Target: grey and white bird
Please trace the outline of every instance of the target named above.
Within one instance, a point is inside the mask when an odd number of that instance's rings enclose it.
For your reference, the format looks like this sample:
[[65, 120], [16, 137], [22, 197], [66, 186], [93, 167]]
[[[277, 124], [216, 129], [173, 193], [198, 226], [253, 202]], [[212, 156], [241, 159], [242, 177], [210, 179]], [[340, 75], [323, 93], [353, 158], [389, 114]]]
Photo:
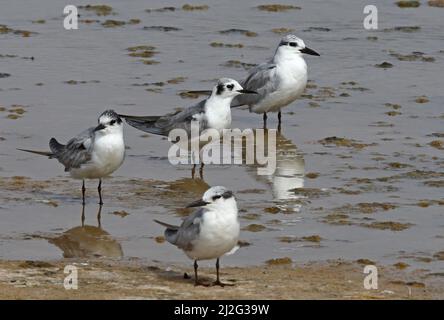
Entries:
[[219, 272], [219, 261], [220, 257], [231, 251], [237, 246], [240, 230], [237, 204], [234, 196], [232, 192], [223, 186], [214, 186], [207, 190], [203, 195], [202, 199], [194, 202], [186, 207], [202, 207], [183, 220], [181, 226], [175, 226], [156, 220], [154, 221], [168, 228], [164, 232], [166, 240], [184, 251], [189, 258], [194, 260], [195, 285], [203, 284], [198, 281], [198, 275], [197, 271], [198, 267], [197, 261], [203, 260], [216, 259], [217, 281], [213, 284], [223, 286], [224, 284], [220, 281]]
[[303, 93], [307, 83], [307, 65], [303, 57], [304, 54], [319, 56], [319, 54], [306, 46], [303, 40], [294, 35], [286, 35], [281, 40], [272, 59], [266, 62], [260, 64], [249, 71], [248, 76], [240, 83], [244, 89], [256, 91], [258, 94], [254, 95], [248, 94], [236, 97], [232, 103], [232, 107], [245, 105], [249, 106], [249, 110], [256, 113], [263, 114], [264, 124], [266, 126], [267, 112], [278, 112], [278, 116], [279, 126], [281, 123], [281, 109], [291, 103]]
[[125, 154], [125, 145], [123, 135], [123, 124], [121, 118], [112, 110], [106, 110], [98, 117], [98, 126], [89, 128], [70, 140], [64, 145], [58, 142], [55, 138], [51, 138], [49, 142], [50, 151], [39, 151], [24, 149], [17, 149], [19, 150], [41, 155], [57, 159], [65, 168], [65, 172], [69, 172], [73, 179], [83, 179], [82, 188], [82, 200], [85, 205], [85, 179], [99, 179], [98, 191], [100, 200], [99, 204], [103, 205], [101, 189], [102, 178], [108, 176], [120, 167], [124, 160]]
[[184, 129], [190, 138], [191, 132], [191, 122], [196, 121], [199, 126], [199, 132], [209, 128], [220, 130], [230, 128], [232, 120], [230, 106], [233, 99], [242, 94], [255, 94], [255, 91], [243, 89], [241, 85], [235, 80], [227, 78], [221, 78], [213, 88], [210, 96], [206, 99], [201, 101], [197, 104], [186, 109], [167, 114], [163, 116], [142, 116], [120, 115], [126, 120], [128, 124], [142, 131], [154, 134], [166, 136], [174, 129]]

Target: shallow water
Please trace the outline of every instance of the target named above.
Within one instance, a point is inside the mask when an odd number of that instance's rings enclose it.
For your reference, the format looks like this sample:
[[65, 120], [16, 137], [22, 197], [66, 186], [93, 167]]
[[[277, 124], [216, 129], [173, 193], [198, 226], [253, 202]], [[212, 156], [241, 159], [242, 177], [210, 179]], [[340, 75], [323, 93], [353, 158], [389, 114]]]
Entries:
[[[401, 9], [387, 1], [376, 1], [379, 11], [379, 31], [366, 31], [362, 26], [364, 1], [305, 1], [298, 3], [303, 10], [272, 13], [257, 10], [255, 1], [229, 2], [208, 1], [208, 11], [143, 12], [145, 8], [163, 8], [163, 1], [107, 1], [118, 15], [102, 17], [80, 10], [81, 19], [118, 20], [141, 19], [139, 24], [106, 29], [99, 23], [81, 24], [78, 31], [65, 31], [62, 26], [62, 7], [57, 0], [45, 0], [31, 7], [27, 1], [12, 1], [0, 11], [0, 23], [10, 28], [38, 32], [28, 37], [9, 33], [0, 35], [0, 72], [11, 75], [0, 79], [0, 105], [8, 109], [0, 113], [0, 175], [5, 182], [0, 190], [0, 257], [4, 259], [52, 259], [62, 257], [65, 249], [83, 256], [106, 254], [103, 246], [121, 246], [122, 255], [166, 262], [188, 261], [179, 250], [153, 240], [163, 232], [152, 220], [157, 217], [173, 223], [181, 220], [176, 210], [200, 195], [206, 186], [203, 182], [189, 183], [190, 166], [171, 166], [166, 157], [169, 144], [157, 136], [144, 137], [142, 132], [126, 126], [127, 158], [122, 167], [104, 183], [105, 204], [100, 227], [109, 234], [95, 233], [70, 237], [69, 230], [81, 224], [80, 182], [67, 180], [58, 162], [19, 152], [15, 147], [45, 149], [49, 138], [55, 136], [65, 141], [85, 128], [94, 125], [98, 114], [110, 107], [124, 114], [163, 114], [200, 101], [180, 98], [181, 90], [210, 89], [215, 79], [224, 76], [241, 79], [246, 73], [245, 69], [222, 66], [229, 60], [257, 63], [272, 55], [279, 38], [271, 29], [283, 27], [292, 28], [312, 48], [321, 53], [321, 57], [307, 57], [309, 78], [318, 87], [307, 89], [308, 95], [285, 109], [278, 153], [279, 167], [274, 176], [257, 177], [255, 167], [208, 165], [203, 172], [207, 185], [226, 185], [237, 193], [243, 227], [259, 223], [267, 228], [258, 232], [242, 231], [241, 238], [251, 244], [223, 260], [223, 264], [238, 265], [260, 264], [271, 258], [287, 256], [298, 262], [341, 258], [346, 259], [366, 258], [383, 263], [405, 262], [416, 268], [443, 269], [434, 253], [444, 250], [443, 219], [443, 150], [428, 145], [435, 140], [442, 141], [444, 115], [442, 86], [444, 9], [423, 5], [416, 9]], [[147, 66], [128, 54], [127, 47], [152, 44], [157, 52], [151, 59], [161, 63]], [[261, 117], [242, 110], [234, 110], [233, 128], [261, 128]], [[42, 188], [7, 189], [11, 176], [25, 176], [34, 181], [55, 181], [55, 185]], [[95, 182], [88, 182], [88, 202], [85, 212], [87, 225], [97, 226]], [[161, 195], [148, 192], [133, 198], [131, 177], [155, 190], [165, 188], [171, 191]], [[383, 230], [364, 226], [375, 222], [396, 222], [409, 225], [402, 231]], [[406, 55], [419, 50], [435, 61], [401, 61], [389, 53]], [[258, 33], [257, 37], [218, 33], [231, 28], [244, 29]], [[26, 111], [19, 119], [6, 118], [12, 105], [22, 105]], [[184, 82], [159, 86], [142, 84], [166, 81], [177, 77], [187, 77]], [[142, 29], [151, 26], [173, 26], [181, 30], [168, 32]], [[401, 26], [421, 26], [419, 31], [409, 32], [386, 30]], [[243, 48], [211, 47], [212, 42], [243, 44]], [[332, 135], [354, 141], [330, 140], [325, 145], [317, 142]], [[393, 68], [383, 69], [374, 66], [385, 61], [392, 63]], [[55, 245], [54, 239], [62, 237], [69, 248]], [[320, 242], [303, 241], [302, 237], [321, 236]], [[431, 101], [417, 104], [415, 98], [425, 95]], [[276, 127], [276, 115], [270, 114], [269, 127]], [[124, 217], [108, 213], [122, 210], [130, 213]], [[56, 200], [56, 208], [40, 200]], [[401, 108], [386, 107], [386, 103], [399, 104]], [[44, 25], [31, 22], [45, 18]], [[87, 83], [68, 84], [70, 80]], [[288, 191], [303, 187], [300, 192]], [[391, 110], [401, 114], [388, 115]]]

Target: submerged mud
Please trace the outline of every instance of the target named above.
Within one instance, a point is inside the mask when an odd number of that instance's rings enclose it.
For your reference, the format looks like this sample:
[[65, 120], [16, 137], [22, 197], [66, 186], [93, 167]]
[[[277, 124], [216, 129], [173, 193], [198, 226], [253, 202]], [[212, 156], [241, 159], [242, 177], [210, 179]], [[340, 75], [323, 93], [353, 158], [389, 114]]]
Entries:
[[[426, 280], [442, 274], [443, 228], [443, 100], [440, 86], [444, 54], [440, 39], [442, 33], [440, 8], [423, 5], [418, 8], [401, 9], [393, 2], [377, 5], [393, 18], [381, 22], [378, 31], [363, 30], [360, 4], [332, 7], [327, 3], [301, 2], [300, 9], [270, 4], [260, 8], [254, 1], [241, 2], [237, 10], [215, 1], [204, 4], [173, 3], [170, 7], [152, 6], [137, 0], [129, 7], [113, 0], [101, 5], [86, 5], [80, 9], [80, 30], [69, 32], [63, 29], [61, 12], [46, 10], [53, 5], [53, 0], [44, 0], [35, 12], [28, 12], [19, 2], [1, 10], [0, 89], [0, 249], [1, 269], [24, 271], [18, 265], [26, 261], [51, 261], [59, 269], [63, 259], [115, 259], [118, 272], [125, 273], [127, 259], [143, 258], [149, 267], [155, 261], [164, 269], [167, 264], [180, 265], [177, 270], [189, 269], [187, 257], [163, 240], [163, 230], [152, 221], [157, 218], [176, 225], [192, 211], [184, 206], [199, 198], [210, 185], [225, 185], [234, 191], [238, 200], [242, 230], [239, 251], [222, 259], [230, 278], [247, 281], [248, 285], [234, 290], [233, 297], [255, 297], [263, 288], [253, 281], [253, 277], [263, 277], [272, 284], [266, 291], [273, 297], [272, 286], [283, 286], [286, 297], [337, 297], [342, 289], [346, 298], [407, 298], [410, 287], [413, 298], [434, 296]], [[320, 53], [321, 57], [306, 57], [310, 79], [305, 93], [299, 100], [282, 110], [283, 125], [277, 140], [276, 170], [259, 176], [257, 163], [233, 165], [205, 165], [202, 178], [191, 178], [191, 165], [172, 166], [167, 158], [169, 143], [163, 138], [124, 127], [127, 151], [125, 164], [103, 183], [105, 206], [99, 212], [96, 181], [87, 181], [87, 205], [83, 209], [80, 202], [80, 181], [71, 180], [56, 161], [20, 152], [16, 148], [46, 150], [51, 136], [63, 142], [96, 123], [97, 115], [110, 107], [123, 114], [159, 115], [192, 105], [203, 99], [219, 77], [244, 78], [248, 70], [272, 55], [281, 35], [292, 31], [305, 40], [306, 45]], [[319, 287], [322, 270], [336, 279], [332, 269], [317, 269], [311, 276], [309, 268], [276, 269], [339, 258], [386, 266], [421, 276], [401, 280], [388, 277], [395, 282], [395, 295], [363, 291], [339, 282], [324, 292]], [[240, 109], [232, 109], [233, 128], [262, 128], [262, 116]], [[140, 289], [140, 297], [171, 296], [170, 288], [160, 280], [163, 289]], [[311, 283], [293, 281], [286, 286], [278, 272], [282, 272], [300, 280], [309, 275]], [[359, 269], [340, 269], [344, 277], [350, 274], [362, 283], [361, 264]], [[54, 296], [67, 297], [52, 286], [51, 277], [42, 279]], [[276, 115], [271, 113], [268, 119], [268, 129], [277, 128]], [[25, 294], [24, 289], [12, 287], [9, 296]], [[105, 283], [91, 284], [90, 298]], [[102, 292], [102, 297], [122, 297], [110, 288], [110, 293]], [[131, 280], [142, 275], [129, 268]], [[109, 267], [98, 263], [96, 275]], [[26, 19], [19, 22], [11, 18], [21, 16], [27, 11]], [[208, 291], [208, 297], [213, 297], [216, 291]], [[123, 297], [130, 297], [131, 286]], [[247, 288], [250, 295], [240, 293]]]

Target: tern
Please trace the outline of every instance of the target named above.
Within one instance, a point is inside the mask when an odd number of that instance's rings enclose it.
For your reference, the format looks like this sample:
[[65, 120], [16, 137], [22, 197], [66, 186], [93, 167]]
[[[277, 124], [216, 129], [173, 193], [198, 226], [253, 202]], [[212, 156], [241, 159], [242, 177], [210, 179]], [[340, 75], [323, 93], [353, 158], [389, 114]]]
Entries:
[[72, 178], [77, 179], [82, 179], [82, 203], [85, 204], [85, 179], [99, 179], [98, 190], [100, 200], [99, 204], [103, 206], [102, 194], [101, 190], [102, 178], [107, 176], [114, 172], [122, 165], [125, 155], [125, 145], [123, 135], [123, 124], [121, 118], [112, 110], [106, 110], [98, 117], [98, 126], [89, 128], [70, 140], [64, 145], [58, 142], [55, 138], [51, 138], [49, 142], [50, 151], [39, 151], [24, 149], [17, 149], [19, 150], [49, 157], [50, 159], [55, 158], [65, 167], [65, 172], [69, 172]]
[[[231, 115], [231, 102], [237, 96], [244, 94], [257, 94], [252, 90], [246, 90], [235, 80], [227, 78], [221, 78], [213, 88], [209, 97], [186, 109], [167, 114], [163, 116], [144, 116], [118, 115], [125, 119], [128, 124], [142, 131], [158, 135], [168, 136], [172, 130], [180, 129], [184, 130], [189, 139], [192, 139], [192, 125], [197, 125], [199, 130], [199, 135], [207, 129], [216, 129], [221, 133], [223, 129], [227, 129], [231, 127], [232, 118]], [[203, 161], [200, 168], [200, 177], [203, 178]], [[192, 178], [194, 176], [196, 165], [194, 163], [192, 171]]]
[[259, 94], [254, 95], [248, 94], [236, 97], [232, 103], [232, 107], [245, 105], [249, 106], [250, 112], [258, 113], [263, 115], [264, 126], [266, 126], [267, 112], [278, 112], [278, 116], [279, 128], [281, 123], [281, 109], [296, 100], [304, 91], [307, 83], [307, 65], [302, 54], [320, 56], [317, 52], [307, 47], [303, 40], [294, 35], [286, 35], [281, 40], [272, 59], [266, 62], [260, 64], [249, 71], [248, 76], [240, 83], [244, 89], [255, 91]]
[[118, 115], [125, 119], [128, 124], [142, 131], [159, 135], [168, 136], [171, 131], [175, 129], [184, 129], [190, 137], [191, 131], [191, 122], [196, 121], [199, 126], [199, 132], [210, 128], [220, 130], [230, 128], [232, 119], [230, 106], [233, 99], [242, 94], [257, 94], [252, 90], [246, 90], [235, 80], [227, 78], [221, 78], [213, 88], [210, 96], [191, 107], [161, 116], [142, 116]]
[[156, 220], [156, 222], [167, 228], [164, 233], [166, 240], [184, 251], [187, 256], [194, 261], [195, 285], [200, 285], [198, 278], [198, 261], [203, 260], [216, 259], [216, 267], [217, 279], [214, 285], [224, 286], [225, 284], [220, 281], [219, 272], [219, 261], [220, 257], [236, 248], [238, 241], [240, 229], [237, 204], [234, 196], [232, 192], [223, 186], [214, 186], [209, 189], [203, 194], [202, 199], [196, 201], [187, 206], [188, 208], [193, 207], [202, 207], [186, 218], [185, 218], [180, 226], [175, 226]]

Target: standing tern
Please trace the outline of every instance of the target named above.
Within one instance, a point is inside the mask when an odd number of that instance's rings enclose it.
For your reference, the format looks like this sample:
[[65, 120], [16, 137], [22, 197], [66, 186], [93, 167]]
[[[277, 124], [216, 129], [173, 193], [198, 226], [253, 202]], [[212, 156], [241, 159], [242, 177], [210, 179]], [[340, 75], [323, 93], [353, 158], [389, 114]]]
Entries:
[[[175, 129], [184, 129], [189, 139], [191, 139], [191, 130], [192, 124], [198, 125], [199, 131], [199, 136], [205, 129], [216, 129], [221, 133], [223, 129], [230, 129], [232, 119], [230, 106], [233, 99], [237, 96], [244, 94], [256, 94], [255, 91], [243, 89], [241, 85], [235, 80], [227, 78], [221, 78], [213, 88], [209, 97], [186, 109], [167, 114], [163, 116], [142, 116], [120, 115], [130, 125], [142, 131], [163, 136], [168, 136], [171, 131]], [[203, 162], [200, 168], [200, 177], [203, 178]], [[195, 163], [192, 170], [192, 176], [194, 176], [196, 165]], [[185, 145], [188, 147], [188, 140]]]
[[98, 190], [100, 200], [99, 204], [103, 205], [101, 189], [102, 179], [112, 173], [120, 167], [124, 160], [125, 154], [125, 147], [123, 135], [123, 124], [121, 118], [112, 110], [106, 110], [98, 117], [98, 126], [89, 128], [67, 142], [66, 146], [60, 143], [54, 138], [51, 138], [49, 142], [50, 152], [24, 149], [17, 149], [19, 150], [41, 155], [56, 159], [65, 166], [65, 171], [70, 173], [71, 177], [75, 179], [82, 179], [82, 203], [85, 204], [85, 179], [99, 179]]
[[219, 277], [219, 261], [220, 257], [231, 251], [237, 246], [240, 229], [237, 204], [232, 192], [223, 186], [214, 186], [209, 189], [203, 194], [202, 199], [194, 202], [187, 206], [188, 208], [193, 207], [202, 207], [186, 218], [179, 227], [156, 220], [154, 221], [168, 228], [164, 232], [166, 240], [184, 251], [189, 258], [194, 260], [195, 285], [200, 285], [197, 272], [198, 266], [197, 261], [203, 260], [216, 259], [216, 267], [217, 279], [214, 285], [224, 286]]
[[281, 109], [291, 103], [303, 93], [307, 83], [307, 65], [302, 54], [320, 56], [317, 52], [305, 46], [304, 41], [294, 35], [286, 35], [281, 40], [272, 59], [267, 62], [262, 63], [250, 70], [247, 78], [239, 82], [245, 89], [255, 91], [259, 94], [254, 95], [248, 94], [236, 97], [232, 103], [232, 107], [244, 105], [248, 105], [250, 112], [263, 113], [264, 126], [266, 126], [267, 112], [278, 112], [279, 128], [281, 123]]
[[209, 128], [220, 130], [230, 128], [232, 120], [230, 106], [233, 99], [242, 94], [256, 94], [255, 91], [243, 89], [241, 85], [235, 80], [227, 78], [221, 78], [214, 87], [209, 97], [186, 109], [167, 114], [163, 116], [142, 116], [118, 115], [124, 118], [128, 124], [142, 131], [154, 134], [166, 136], [174, 129], [185, 129], [189, 137], [191, 133], [191, 122], [197, 121], [199, 128], [199, 132]]

